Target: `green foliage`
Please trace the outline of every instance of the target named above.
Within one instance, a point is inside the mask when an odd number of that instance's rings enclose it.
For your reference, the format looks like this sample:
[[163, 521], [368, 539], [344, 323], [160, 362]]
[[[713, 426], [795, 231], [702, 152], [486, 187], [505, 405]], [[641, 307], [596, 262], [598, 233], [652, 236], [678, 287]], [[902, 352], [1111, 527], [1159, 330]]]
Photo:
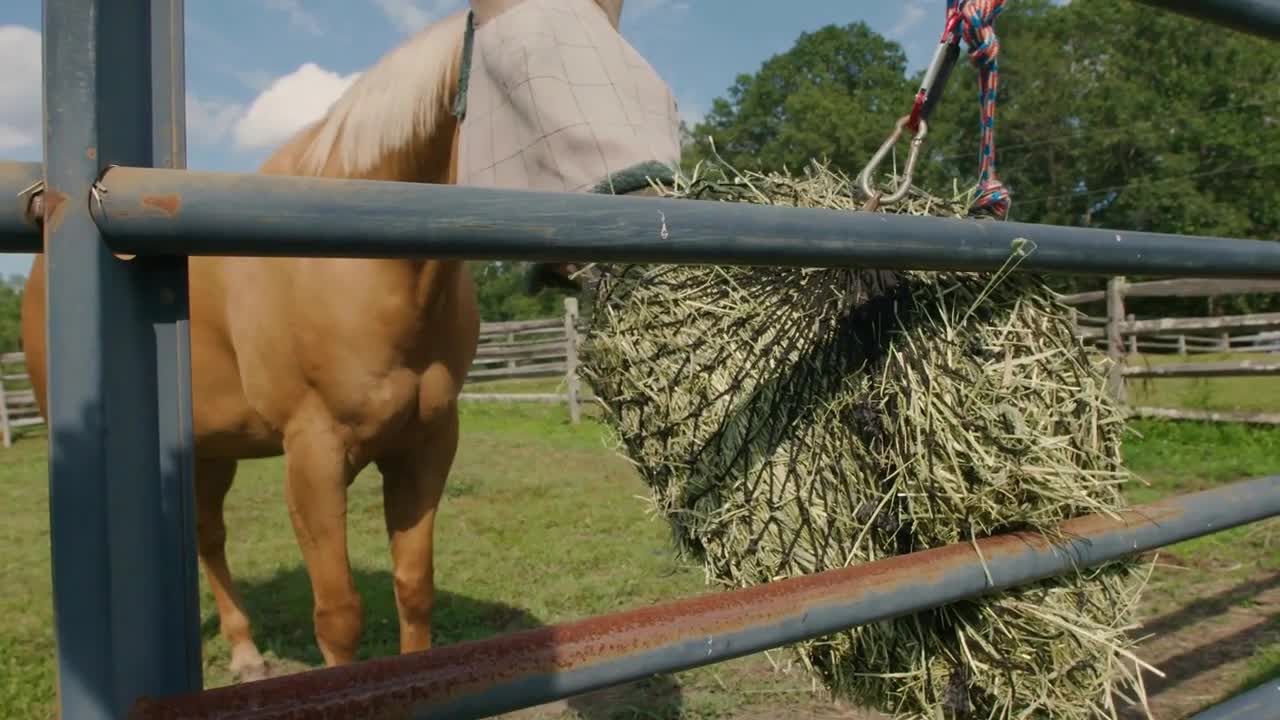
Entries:
[[0, 353], [14, 352], [20, 350], [20, 330], [21, 300], [25, 277], [18, 275], [13, 275], [6, 278], [0, 278]]
[[[1047, 0], [1024, 0], [1008, 4], [996, 24], [1000, 42], [1000, 97], [996, 129], [998, 172], [1013, 191], [1012, 221], [1275, 240], [1280, 220], [1274, 189], [1280, 181], [1280, 118], [1273, 112], [1280, 98], [1280, 46], [1135, 3], [1079, 0], [1063, 5]], [[756, 73], [741, 75], [695, 129], [687, 151], [690, 163], [710, 156], [709, 135], [720, 155], [740, 169], [797, 170], [812, 158], [829, 159], [833, 167], [855, 175], [910, 107], [921, 74], [907, 78], [903, 50], [859, 23], [802, 34], [791, 49], [767, 60]], [[962, 56], [932, 120], [916, 181], [925, 189], [948, 194], [954, 181], [964, 187], [977, 181], [979, 128], [978, 73]], [[1135, 302], [1134, 312], [1150, 314], [1205, 313], [1204, 299]], [[1229, 312], [1280, 310], [1280, 298], [1254, 296], [1220, 302], [1217, 309]], [[1099, 288], [1098, 278], [1054, 281], [1062, 290]], [[897, 160], [905, 159], [906, 139], [898, 147]]]
[[708, 156], [707, 136], [712, 136], [717, 151], [740, 169], [780, 170], [785, 167], [800, 171], [812, 158], [827, 159], [836, 167], [849, 168], [863, 162], [878, 146], [899, 115], [903, 102], [909, 103], [913, 92], [905, 73], [907, 59], [900, 45], [882, 38], [861, 21], [842, 26], [829, 25], [811, 33], [803, 33], [791, 50], [768, 59], [755, 75], [739, 74], [727, 97], [715, 99], [704, 121], [691, 130], [695, 142], [687, 148], [692, 161]]
[[[1280, 175], [1280, 126], [1268, 111], [1280, 98], [1273, 78], [1280, 74], [1280, 46], [1133, 3], [1081, 0], [1059, 7], [1042, 0], [1012, 4], [997, 24], [1001, 40], [1001, 98], [997, 126], [999, 172], [1015, 193], [1011, 220], [1188, 234], [1273, 239], [1280, 220], [1280, 209], [1271, 197]], [[940, 106], [928, 144], [946, 159], [926, 171], [925, 181], [970, 177], [976, 166], [978, 110], [969, 93], [955, 92]], [[1204, 312], [1204, 300], [1176, 301], [1161, 299], [1144, 309], [1154, 313]], [[1273, 309], [1273, 298], [1236, 299], [1230, 309], [1239, 312]], [[976, 88], [976, 72], [968, 66], [956, 69], [951, 85]]]
[[508, 262], [468, 262], [468, 267], [476, 286], [481, 319], [486, 322], [534, 319], [557, 317], [563, 313], [563, 293], [552, 290], [544, 290], [533, 296], [526, 295], [523, 288], [525, 264]]

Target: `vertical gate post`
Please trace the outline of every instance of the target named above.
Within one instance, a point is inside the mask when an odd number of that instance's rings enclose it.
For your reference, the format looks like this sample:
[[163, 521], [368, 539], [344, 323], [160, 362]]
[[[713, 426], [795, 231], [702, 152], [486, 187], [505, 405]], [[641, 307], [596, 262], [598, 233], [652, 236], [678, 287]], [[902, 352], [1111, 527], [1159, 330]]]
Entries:
[[565, 376], [566, 382], [566, 399], [572, 424], [579, 424], [581, 419], [581, 384], [579, 375], [578, 336], [577, 328], [579, 317], [579, 310], [578, 299], [574, 297], [565, 297], [564, 302], [564, 324], [566, 348]]
[[116, 259], [106, 247], [95, 223], [97, 177], [109, 164], [182, 167], [185, 162], [183, 0], [45, 0], [43, 30], [45, 129], [45, 233], [50, 452], [49, 477], [52, 567], [61, 718], [122, 718], [136, 698], [199, 690], [201, 678], [191, 452], [192, 442], [186, 259]]
[[1107, 312], [1106, 339], [1107, 338], [1108, 355], [1111, 361], [1108, 376], [1108, 389], [1113, 398], [1118, 404], [1123, 405], [1127, 403], [1127, 395], [1124, 376], [1125, 356], [1124, 338], [1120, 327], [1125, 322], [1124, 299], [1126, 281], [1124, 277], [1116, 276], [1109, 279], [1106, 292]]

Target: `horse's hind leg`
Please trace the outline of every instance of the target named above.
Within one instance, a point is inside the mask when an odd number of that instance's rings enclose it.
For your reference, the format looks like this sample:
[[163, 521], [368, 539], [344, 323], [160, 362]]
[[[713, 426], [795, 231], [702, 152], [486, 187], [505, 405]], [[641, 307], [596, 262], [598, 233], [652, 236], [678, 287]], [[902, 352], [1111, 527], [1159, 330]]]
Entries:
[[395, 593], [400, 623], [400, 648], [402, 653], [425, 650], [431, 646], [431, 618], [434, 590], [433, 565], [433, 529], [435, 516], [456, 451], [458, 440], [458, 418], [455, 406], [443, 411], [419, 442], [410, 449], [377, 462], [383, 478], [384, 513], [391, 549]]
[[241, 599], [234, 585], [225, 552], [226, 530], [224, 519], [224, 501], [232, 485], [236, 469], [236, 461], [199, 459], [196, 463], [195, 472], [198, 553], [215, 601], [220, 620], [220, 629], [230, 648], [230, 670], [238, 680], [249, 681], [264, 677], [266, 673], [265, 663], [252, 638], [250, 622]]
[[287, 473], [286, 486], [288, 505], [295, 532], [312, 585], [315, 637], [327, 665], [344, 665], [354, 661], [363, 626], [362, 604], [352, 576], [347, 545], [347, 488], [355, 473], [348, 463], [344, 446], [323, 411], [317, 411], [314, 418], [295, 422], [286, 433], [285, 444]]

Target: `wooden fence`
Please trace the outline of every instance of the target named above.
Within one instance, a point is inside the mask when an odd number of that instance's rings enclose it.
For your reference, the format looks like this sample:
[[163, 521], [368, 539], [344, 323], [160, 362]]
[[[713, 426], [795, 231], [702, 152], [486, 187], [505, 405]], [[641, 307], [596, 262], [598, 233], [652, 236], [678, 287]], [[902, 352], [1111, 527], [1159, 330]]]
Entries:
[[[465, 389], [461, 396], [464, 401], [566, 403], [572, 423], [580, 422], [582, 397], [578, 366], [579, 326], [578, 303], [575, 298], [566, 298], [564, 317], [539, 320], [483, 323], [475, 361], [466, 381], [468, 386], [511, 380], [562, 378], [563, 392], [553, 393], [488, 392]], [[0, 423], [2, 427], [4, 448], [11, 446], [15, 429], [43, 425], [26, 370], [24, 352], [0, 354]]]
[[[1126, 297], [1211, 297], [1238, 294], [1280, 292], [1279, 281], [1186, 279], [1131, 283], [1120, 277], [1109, 279], [1107, 289], [1063, 296], [1061, 301], [1074, 307], [1106, 301], [1106, 317], [1077, 313], [1077, 334], [1084, 342], [1108, 353], [1114, 361], [1109, 383], [1113, 395], [1127, 405], [1126, 379], [1135, 378], [1205, 378], [1280, 375], [1280, 359], [1270, 360], [1265, 354], [1280, 353], [1280, 313], [1208, 317], [1141, 319], [1125, 312]], [[572, 423], [581, 421], [582, 388], [578, 370], [578, 350], [580, 339], [578, 301], [567, 297], [563, 317], [525, 321], [482, 323], [477, 355], [461, 398], [465, 401], [566, 403]], [[14, 429], [43, 424], [25, 370], [23, 353], [0, 355], [0, 420], [5, 448], [11, 446]], [[1280, 424], [1280, 413], [1247, 413], [1130, 406], [1129, 411], [1137, 416], [1216, 421]], [[1260, 359], [1213, 362], [1142, 365], [1129, 364], [1130, 355], [1175, 353], [1186, 356], [1207, 353], [1260, 353]], [[498, 392], [471, 388], [504, 380], [561, 378], [560, 390], [552, 393]]]
[[[1077, 333], [1084, 342], [1105, 351], [1113, 361], [1109, 381], [1109, 390], [1121, 403], [1128, 404], [1127, 379], [1202, 378], [1280, 376], [1280, 361], [1267, 358], [1212, 362], [1137, 365], [1129, 362], [1131, 357], [1142, 354], [1267, 353], [1280, 353], [1280, 312], [1225, 316], [1140, 319], [1125, 311], [1126, 297], [1218, 297], [1231, 295], [1280, 292], [1280, 281], [1220, 280], [1192, 278], [1131, 283], [1121, 276], [1109, 279], [1107, 289], [1061, 297], [1064, 303], [1077, 306], [1106, 301], [1106, 317], [1099, 317], [1081, 313], [1076, 316]], [[1202, 410], [1130, 406], [1129, 411], [1135, 416], [1193, 420], [1280, 424], [1280, 413], [1222, 412]]]
[[14, 430], [24, 427], [43, 425], [44, 421], [39, 412], [26, 370], [24, 354], [20, 352], [0, 354], [0, 424], [3, 434], [3, 443], [6, 448], [12, 445]]
[[504, 393], [464, 390], [461, 399], [471, 401], [496, 401], [566, 403], [573, 423], [580, 422], [582, 397], [581, 384], [578, 368], [578, 351], [580, 336], [578, 302], [576, 298], [565, 298], [563, 318], [483, 323], [476, 358], [467, 380], [468, 385], [507, 380], [543, 378], [563, 378], [563, 391], [555, 393]]

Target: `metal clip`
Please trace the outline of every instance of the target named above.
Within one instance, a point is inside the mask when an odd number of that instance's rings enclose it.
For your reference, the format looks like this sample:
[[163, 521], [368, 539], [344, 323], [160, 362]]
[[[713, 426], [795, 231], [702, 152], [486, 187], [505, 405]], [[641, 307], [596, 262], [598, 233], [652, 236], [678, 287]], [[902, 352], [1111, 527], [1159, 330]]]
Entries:
[[[928, 128], [928, 120], [942, 96], [942, 92], [957, 61], [960, 48], [955, 34], [961, 18], [954, 3], [949, 3], [946, 25], [934, 54], [917, 93], [910, 113], [899, 120], [894, 131], [871, 159], [858, 178], [862, 190], [868, 198], [868, 207], [896, 203], [905, 197], [910, 189], [915, 166]], [[872, 186], [871, 176], [901, 137], [904, 130], [910, 130], [913, 134], [910, 151], [899, 188], [890, 195], [882, 196]]]
[[949, 22], [948, 28], [937, 48], [923, 80], [913, 107], [909, 125], [913, 130], [919, 122], [927, 122], [941, 98], [948, 80], [957, 62], [960, 49], [958, 44], [947, 39], [952, 27]]
[[[901, 117], [896, 125], [895, 129], [872, 157], [858, 177], [858, 181], [864, 194], [869, 198], [874, 197], [879, 191], [872, 187], [871, 176], [901, 137], [911, 120], [911, 115]], [[917, 161], [920, 149], [927, 134], [927, 122], [920, 118], [918, 130], [911, 141], [911, 147], [899, 188], [891, 194], [880, 197], [879, 204], [883, 205], [896, 203], [905, 197], [910, 190], [914, 167]]]
[[20, 191], [16, 196], [22, 204], [24, 217], [29, 223], [38, 224], [43, 221], [44, 211], [44, 197], [45, 181], [41, 179]]

